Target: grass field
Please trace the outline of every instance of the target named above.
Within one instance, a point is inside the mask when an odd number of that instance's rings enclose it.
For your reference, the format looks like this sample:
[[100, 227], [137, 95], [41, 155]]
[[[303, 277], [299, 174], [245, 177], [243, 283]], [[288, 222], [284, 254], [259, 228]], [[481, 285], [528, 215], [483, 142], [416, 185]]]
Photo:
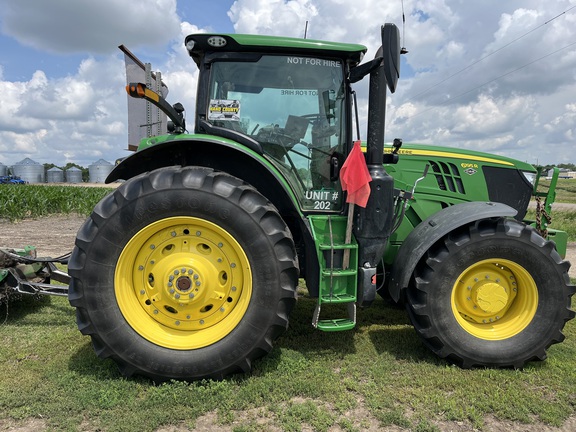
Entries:
[[[557, 184], [556, 191], [556, 201], [566, 203], [576, 203], [576, 179], [559, 179]], [[542, 179], [539, 183], [538, 191], [547, 191], [550, 184], [550, 180]]]
[[153, 431], [170, 425], [192, 429], [200, 418], [210, 417], [215, 431], [225, 427], [234, 431], [300, 431], [303, 427], [317, 431], [340, 430], [347, 431], [380, 430], [392, 424], [418, 432], [448, 430], [459, 424], [466, 430], [486, 428], [486, 419], [515, 422], [517, 428], [505, 427], [506, 431], [541, 431], [542, 424], [558, 426], [576, 413], [576, 327], [572, 320], [565, 329], [566, 341], [550, 348], [548, 361], [529, 364], [524, 370], [463, 370], [439, 360], [422, 345], [408, 321], [405, 312], [380, 300], [371, 308], [360, 312], [357, 330], [341, 333], [321, 333], [309, 325], [315, 301], [304, 296], [297, 303], [288, 332], [280, 338], [271, 354], [256, 363], [252, 374], [236, 376], [220, 382], [208, 381], [192, 383], [172, 382], [157, 386], [145, 379], [123, 379], [112, 362], [97, 359], [88, 340], [76, 328], [73, 310], [64, 298], [26, 299], [0, 307], [2, 348], [0, 352], [0, 418], [22, 420], [39, 419], [49, 430], [116, 431]]
[[[551, 228], [567, 232], [569, 242], [576, 242], [576, 210], [569, 211], [567, 210], [558, 211], [560, 210], [553, 210], [551, 217], [551, 222], [549, 226]], [[536, 217], [536, 214], [534, 210], [529, 210], [526, 216], [528, 220], [534, 221]]]
[[[497, 430], [538, 432], [544, 427], [558, 427], [576, 416], [576, 324], [571, 320], [565, 328], [566, 341], [550, 347], [547, 361], [531, 363], [522, 370], [460, 369], [438, 359], [423, 346], [409, 322], [405, 311], [378, 299], [371, 308], [359, 312], [357, 329], [348, 332], [323, 333], [312, 328], [310, 322], [315, 303], [301, 287], [301, 296], [291, 317], [289, 331], [278, 340], [272, 353], [256, 363], [252, 374], [234, 376], [224, 381], [174, 382], [156, 385], [143, 378], [126, 379], [121, 377], [112, 361], [97, 358], [87, 337], [82, 336], [76, 326], [74, 312], [65, 298], [27, 298], [0, 305], [0, 430], [8, 430], [21, 421], [26, 432], [39, 429], [66, 431], [181, 432], [204, 424], [204, 430], [257, 431], [335, 431], [385, 430], [389, 426], [419, 432], [457, 430]], [[10, 220], [47, 214], [43, 212], [88, 214], [95, 203], [108, 191], [104, 189], [57, 187], [49, 200], [42, 197], [53, 186], [27, 186], [23, 188], [0, 188], [0, 217]], [[553, 226], [559, 230], [574, 225], [574, 213], [571, 217], [556, 216]], [[565, 194], [567, 202], [576, 202], [576, 183], [566, 183]], [[29, 209], [24, 212], [10, 210], [21, 207]], [[72, 189], [73, 195], [57, 196]]]

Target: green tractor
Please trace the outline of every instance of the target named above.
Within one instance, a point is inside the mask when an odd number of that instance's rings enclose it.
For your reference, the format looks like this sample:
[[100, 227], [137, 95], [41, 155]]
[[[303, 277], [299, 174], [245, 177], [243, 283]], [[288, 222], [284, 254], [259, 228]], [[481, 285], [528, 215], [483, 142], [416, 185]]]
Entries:
[[[401, 49], [397, 27], [389, 23], [382, 27], [382, 45], [373, 60], [361, 64], [366, 46], [288, 38], [233, 34], [194, 34], [187, 37], [184, 44], [200, 71], [193, 134], [187, 133], [182, 105], [171, 105], [159, 94], [140, 82], [127, 85], [129, 95], [144, 99], [161, 108], [171, 120], [168, 134], [143, 139], [136, 152], [116, 165], [106, 182], [126, 181], [101, 201], [79, 231], [68, 267], [71, 278], [68, 298], [76, 309], [79, 331], [91, 337], [97, 356], [114, 359], [123, 375], [141, 374], [155, 380], [219, 378], [251, 369], [253, 361], [271, 351], [275, 339], [287, 329], [299, 279], [304, 278], [310, 296], [319, 298], [311, 322], [321, 332], [353, 329], [358, 307], [369, 307], [378, 290], [405, 304], [418, 335], [435, 354], [462, 367], [522, 367], [526, 362], [545, 359], [548, 346], [563, 340], [562, 328], [574, 315], [569, 306], [574, 290], [567, 273], [570, 266], [558, 253], [554, 244], [522, 219], [535, 184], [529, 182], [535, 171], [502, 158], [400, 144], [398, 139], [392, 147], [384, 149], [384, 124], [387, 88], [394, 93], [399, 75]], [[351, 163], [358, 120], [353, 84], [368, 76], [370, 81], [367, 140], [362, 163]], [[368, 171], [371, 180], [356, 187], [358, 173]], [[350, 199], [368, 186], [367, 201]], [[343, 192], [342, 183], [345, 168], [351, 179]]]

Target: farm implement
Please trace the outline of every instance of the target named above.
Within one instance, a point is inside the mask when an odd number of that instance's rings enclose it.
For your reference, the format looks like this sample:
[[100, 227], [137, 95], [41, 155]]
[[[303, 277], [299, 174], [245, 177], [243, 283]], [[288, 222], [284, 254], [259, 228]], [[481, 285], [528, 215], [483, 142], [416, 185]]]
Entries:
[[[70, 279], [68, 274], [57, 268], [56, 264], [67, 264], [69, 255], [53, 258], [48, 257], [42, 258], [36, 256], [36, 248], [32, 246], [27, 246], [22, 249], [0, 248], [0, 303], [9, 300], [11, 296], [26, 295], [48, 295], [67, 296]], [[59, 282], [59, 285], [52, 282]]]

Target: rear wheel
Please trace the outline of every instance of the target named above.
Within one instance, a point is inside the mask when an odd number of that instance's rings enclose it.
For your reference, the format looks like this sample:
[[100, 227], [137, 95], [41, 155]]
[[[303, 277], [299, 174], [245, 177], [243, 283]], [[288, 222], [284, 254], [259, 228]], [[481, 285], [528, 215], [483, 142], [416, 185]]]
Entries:
[[79, 232], [69, 266], [71, 277], [69, 301], [77, 308], [77, 322], [82, 333], [90, 335], [98, 356], [114, 358], [124, 375], [143, 374], [156, 380], [218, 378], [239, 371], [249, 371], [253, 360], [269, 352], [273, 341], [288, 326], [288, 315], [294, 303], [297, 280], [296, 252], [288, 229], [274, 207], [252, 187], [231, 176], [204, 168], [189, 167], [184, 169], [166, 168], [133, 178], [101, 201]]
[[477, 366], [502, 367], [521, 367], [528, 361], [545, 359], [547, 347], [564, 339], [561, 332], [565, 323], [575, 315], [570, 309], [570, 298], [574, 292], [567, 273], [570, 265], [561, 259], [551, 242], [544, 240], [532, 228], [514, 220], [504, 219], [481, 220], [452, 232], [433, 246], [418, 265], [407, 293], [407, 308], [416, 330], [428, 347], [438, 355], [466, 368]]

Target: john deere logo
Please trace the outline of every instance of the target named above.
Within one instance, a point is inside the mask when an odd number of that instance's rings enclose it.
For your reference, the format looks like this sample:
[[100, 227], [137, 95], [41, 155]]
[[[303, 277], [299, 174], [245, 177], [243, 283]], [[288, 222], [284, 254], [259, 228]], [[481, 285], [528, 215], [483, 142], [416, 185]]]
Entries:
[[476, 173], [477, 171], [477, 170], [473, 168], [469, 168], [463, 171], [468, 175], [472, 175]]

